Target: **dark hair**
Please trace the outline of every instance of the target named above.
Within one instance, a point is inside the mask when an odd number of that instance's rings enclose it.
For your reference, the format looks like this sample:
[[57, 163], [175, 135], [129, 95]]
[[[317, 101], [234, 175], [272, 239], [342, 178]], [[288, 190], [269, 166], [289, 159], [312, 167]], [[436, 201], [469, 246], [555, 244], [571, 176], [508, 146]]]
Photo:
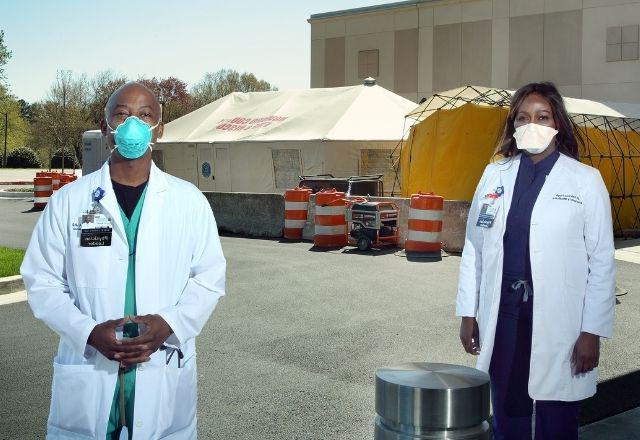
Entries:
[[552, 82], [529, 83], [516, 91], [511, 99], [510, 108], [502, 135], [498, 143], [495, 154], [505, 157], [512, 157], [518, 154], [518, 150], [513, 135], [515, 131], [514, 123], [517, 112], [525, 99], [532, 94], [537, 94], [543, 97], [550, 105], [558, 134], [555, 136], [554, 140], [558, 151], [579, 161], [579, 148], [584, 145], [582, 137], [580, 133], [566, 111], [562, 97], [555, 86]]

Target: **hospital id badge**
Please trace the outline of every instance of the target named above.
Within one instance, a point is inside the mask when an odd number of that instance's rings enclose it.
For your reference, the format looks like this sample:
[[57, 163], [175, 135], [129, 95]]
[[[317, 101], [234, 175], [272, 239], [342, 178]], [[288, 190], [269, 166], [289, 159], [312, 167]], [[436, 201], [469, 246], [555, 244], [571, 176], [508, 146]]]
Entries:
[[499, 209], [499, 205], [496, 205], [488, 203], [484, 203], [479, 214], [477, 221], [476, 226], [484, 228], [490, 228], [492, 227]]
[[109, 219], [105, 215], [98, 213], [88, 213], [81, 216], [80, 247], [91, 247], [110, 246], [111, 244], [112, 232], [112, 225]]

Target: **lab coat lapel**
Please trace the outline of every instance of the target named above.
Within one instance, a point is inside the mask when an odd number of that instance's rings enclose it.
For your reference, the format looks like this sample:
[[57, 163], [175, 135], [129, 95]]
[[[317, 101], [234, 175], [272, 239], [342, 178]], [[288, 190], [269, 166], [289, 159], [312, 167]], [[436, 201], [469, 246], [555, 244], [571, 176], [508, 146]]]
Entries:
[[164, 214], [164, 199], [167, 189], [167, 183], [165, 175], [152, 163], [148, 185], [140, 219], [140, 225], [138, 231], [136, 249], [136, 284], [137, 310], [140, 315], [151, 313], [158, 308], [159, 271], [168, 269], [162, 267], [161, 253], [162, 235], [162, 221], [168, 214]]
[[565, 162], [566, 156], [560, 153], [560, 156], [545, 179], [545, 182], [538, 196], [533, 209], [531, 221], [533, 225], [538, 222], [538, 216], [537, 214], [544, 206], [552, 198], [548, 195], [553, 192], [554, 188], [558, 189], [561, 185], [559, 184], [566, 174], [562, 172]]
[[[100, 182], [99, 186], [105, 191], [105, 195], [100, 201], [101, 208], [108, 214], [111, 219], [113, 227], [115, 233], [118, 234], [123, 243], [127, 244], [127, 240], [123, 224], [119, 210], [119, 206], [113, 189], [110, 174], [110, 170], [109, 161], [107, 160], [101, 169]], [[92, 191], [96, 189], [93, 187]]]
[[512, 201], [514, 188], [517, 175], [520, 163], [520, 154], [517, 155], [501, 164], [500, 173], [500, 183], [503, 187], [504, 193], [503, 202], [503, 214], [502, 218], [503, 224], [503, 232], [506, 225], [506, 221]]

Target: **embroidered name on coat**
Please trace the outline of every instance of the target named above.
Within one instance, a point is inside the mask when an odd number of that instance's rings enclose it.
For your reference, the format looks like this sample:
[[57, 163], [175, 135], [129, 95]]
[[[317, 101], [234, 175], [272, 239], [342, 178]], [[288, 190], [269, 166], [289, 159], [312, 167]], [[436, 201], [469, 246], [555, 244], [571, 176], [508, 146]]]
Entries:
[[582, 202], [579, 196], [568, 194], [557, 194], [552, 198], [555, 200], [561, 200], [570, 201], [578, 204], [582, 204]]

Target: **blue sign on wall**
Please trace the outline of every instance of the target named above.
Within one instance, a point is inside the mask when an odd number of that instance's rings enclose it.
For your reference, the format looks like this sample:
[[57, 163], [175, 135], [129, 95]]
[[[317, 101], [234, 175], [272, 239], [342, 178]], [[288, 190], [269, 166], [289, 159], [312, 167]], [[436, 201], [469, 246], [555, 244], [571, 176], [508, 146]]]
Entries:
[[203, 162], [201, 172], [203, 177], [207, 178], [211, 176], [211, 165], [207, 162]]

